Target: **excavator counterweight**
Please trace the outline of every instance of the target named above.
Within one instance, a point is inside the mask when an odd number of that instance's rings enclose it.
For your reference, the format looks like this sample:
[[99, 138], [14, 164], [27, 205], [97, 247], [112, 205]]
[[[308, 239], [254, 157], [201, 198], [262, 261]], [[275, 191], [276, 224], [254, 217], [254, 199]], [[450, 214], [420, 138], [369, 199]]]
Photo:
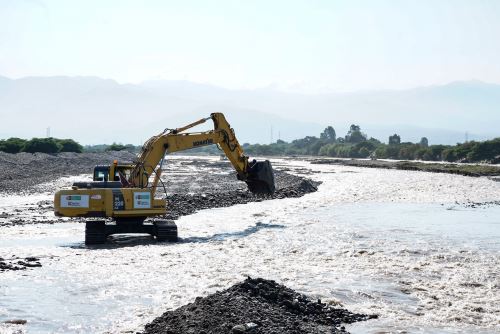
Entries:
[[[235, 136], [234, 131], [221, 113], [213, 113], [208, 117], [179, 128], [164, 131], [158, 135], [151, 137], [144, 145], [135, 163], [119, 164], [116, 160], [109, 166], [95, 166], [93, 182], [75, 182], [71, 189], [57, 191], [54, 198], [54, 211], [56, 216], [88, 218], [86, 225], [85, 244], [103, 243], [109, 235], [119, 233], [148, 233], [156, 237], [157, 241], [175, 241], [177, 237], [177, 226], [171, 221], [160, 218], [166, 214], [167, 207], [166, 198], [156, 198], [156, 189], [161, 177], [165, 154], [213, 144], [219, 146], [235, 169], [238, 179], [247, 183], [249, 191], [256, 194], [269, 195], [275, 192], [275, 179], [270, 161], [250, 161], [244, 153]], [[214, 122], [214, 130], [204, 132], [186, 133], [185, 131], [210, 119]], [[115, 222], [108, 224], [110, 218]]]

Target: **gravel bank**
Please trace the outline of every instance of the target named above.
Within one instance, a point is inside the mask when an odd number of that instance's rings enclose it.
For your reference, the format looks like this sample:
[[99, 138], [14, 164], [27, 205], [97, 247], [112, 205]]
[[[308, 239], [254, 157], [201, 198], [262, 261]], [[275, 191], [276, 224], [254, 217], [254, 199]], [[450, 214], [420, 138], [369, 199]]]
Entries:
[[[182, 216], [192, 214], [199, 210], [220, 207], [226, 207], [237, 204], [243, 204], [251, 202], [257, 202], [265, 200], [286, 198], [293, 197], [300, 197], [308, 193], [315, 192], [319, 183], [311, 180], [279, 171], [275, 171], [276, 189], [275, 194], [268, 196], [256, 195], [251, 193], [245, 189], [230, 190], [222, 191], [218, 190], [199, 194], [188, 194], [184, 193], [168, 194], [167, 192], [168, 208], [166, 218], [172, 219], [176, 219]], [[232, 183], [237, 184], [242, 182], [235, 181], [235, 176], [231, 175]], [[218, 181], [213, 184], [220, 184], [221, 180]]]
[[377, 168], [388, 169], [409, 170], [430, 172], [437, 173], [445, 173], [476, 177], [485, 176], [491, 177], [500, 176], [500, 166], [496, 165], [485, 165], [463, 164], [437, 163], [426, 163], [414, 161], [396, 161], [374, 160], [340, 159], [313, 159], [310, 163], [317, 164], [333, 164], [338, 165], [358, 167]]
[[198, 297], [194, 302], [165, 313], [146, 326], [143, 334], [186, 334], [190, 333], [205, 334], [233, 333], [272, 334], [290, 333], [295, 334], [346, 333], [342, 325], [377, 317], [351, 313], [345, 309], [335, 308], [318, 300], [313, 301], [309, 298], [273, 281], [258, 278], [254, 279], [249, 278], [242, 282], [237, 284], [224, 291], [217, 292], [204, 298]]
[[124, 152], [86, 153], [61, 153], [52, 155], [43, 153], [25, 153], [11, 154], [0, 151], [0, 192], [11, 193], [29, 193], [33, 187], [42, 183], [53, 181], [62, 177], [90, 173], [95, 165], [102, 164], [109, 164], [116, 159], [122, 162], [131, 161], [135, 158], [135, 154]]
[[[209, 160], [191, 157], [169, 160], [166, 166], [163, 177], [163, 184], [158, 188], [159, 193], [166, 193], [168, 204], [166, 218], [175, 220], [182, 216], [192, 214], [200, 210], [289, 197], [300, 197], [308, 193], [316, 191], [319, 183], [300, 176], [293, 175], [283, 171], [275, 170], [276, 192], [269, 196], [258, 196], [249, 192], [245, 183], [237, 180], [235, 171], [228, 161]], [[90, 174], [93, 167], [97, 164], [108, 164], [115, 159], [122, 161], [131, 161], [135, 156], [127, 152], [109, 152], [101, 154], [61, 154], [57, 155], [37, 154], [0, 154], [0, 166], [4, 167], [0, 173], [0, 190], [6, 195], [26, 195], [37, 194], [41, 191], [36, 187], [43, 183], [65, 176], [78, 175], [84, 173]], [[44, 200], [29, 206], [17, 208], [11, 211], [0, 211], [0, 226], [8, 226], [45, 223], [51, 224], [66, 221], [50, 214], [53, 210], [52, 200]], [[42, 190], [54, 193], [57, 189], [54, 184], [50, 184]], [[16, 163], [24, 160], [26, 164], [17, 167]], [[78, 217], [75, 221], [84, 221]]]
[[[318, 182], [277, 170], [275, 171], [276, 191], [272, 196], [258, 196], [249, 192], [244, 182], [237, 181], [236, 174], [228, 161], [209, 160], [194, 158], [171, 159], [167, 164], [163, 179], [164, 188], [160, 186], [159, 193], [166, 191], [168, 204], [166, 218], [175, 220], [182, 216], [190, 215], [200, 210], [289, 197], [299, 197], [317, 190]], [[108, 164], [115, 159], [122, 161], [131, 161], [135, 156], [126, 152], [110, 152], [101, 154], [61, 154], [57, 155], [37, 154], [0, 154], [0, 189], [4, 196], [15, 195], [35, 195], [40, 192], [39, 185], [62, 177], [90, 173], [95, 164]], [[0, 228], [31, 224], [50, 224], [67, 222], [67, 218], [58, 218], [53, 215], [53, 200], [44, 200], [36, 203], [0, 211]], [[0, 271], [17, 270], [40, 266], [40, 262], [13, 261], [0, 259]], [[42, 190], [51, 193], [57, 190], [56, 184], [46, 184]], [[84, 218], [75, 218], [71, 221], [84, 222]], [[16, 258], [15, 254], [8, 257]]]

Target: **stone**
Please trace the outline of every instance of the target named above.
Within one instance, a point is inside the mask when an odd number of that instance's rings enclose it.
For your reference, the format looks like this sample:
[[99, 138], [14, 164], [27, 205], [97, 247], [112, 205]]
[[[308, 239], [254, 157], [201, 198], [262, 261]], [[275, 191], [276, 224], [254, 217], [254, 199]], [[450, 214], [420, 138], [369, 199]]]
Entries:
[[244, 325], [235, 325], [237, 326], [233, 326], [231, 332], [235, 334], [245, 333], [247, 330], [246, 326]]

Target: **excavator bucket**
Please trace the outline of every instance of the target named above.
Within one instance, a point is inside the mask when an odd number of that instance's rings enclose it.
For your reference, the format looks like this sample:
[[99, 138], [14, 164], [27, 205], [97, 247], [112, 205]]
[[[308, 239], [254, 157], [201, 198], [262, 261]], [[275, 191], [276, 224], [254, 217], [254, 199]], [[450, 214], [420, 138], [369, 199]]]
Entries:
[[252, 193], [261, 194], [273, 194], [275, 190], [275, 182], [273, 170], [270, 161], [267, 160], [258, 162], [254, 160], [249, 166], [247, 173], [248, 173], [247, 177], [245, 181], [249, 189]]

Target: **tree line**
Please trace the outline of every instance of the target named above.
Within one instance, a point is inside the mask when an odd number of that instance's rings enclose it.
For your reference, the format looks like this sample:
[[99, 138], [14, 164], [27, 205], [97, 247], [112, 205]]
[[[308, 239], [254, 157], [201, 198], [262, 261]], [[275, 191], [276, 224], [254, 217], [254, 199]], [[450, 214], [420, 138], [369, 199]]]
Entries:
[[[270, 144], [252, 144], [246, 143], [242, 145], [245, 153], [251, 156], [264, 155], [286, 156], [301, 155], [322, 156], [348, 158], [364, 158], [410, 160], [444, 161], [453, 162], [485, 162], [500, 163], [500, 137], [490, 140], [480, 142], [474, 141], [452, 145], [429, 145], [427, 137], [422, 137], [418, 143], [406, 142], [401, 142], [401, 137], [397, 134], [388, 137], [387, 144], [380, 141], [363, 133], [360, 126], [352, 124], [346, 135], [337, 137], [335, 130], [332, 126], [326, 127], [319, 137], [311, 136], [287, 142], [280, 140]], [[5, 140], [0, 140], [0, 151], [11, 153], [27, 152], [31, 153], [40, 152], [45, 153], [74, 152], [78, 153], [87, 152], [122, 151], [138, 152], [140, 148], [130, 144], [125, 145], [121, 144], [83, 146], [71, 139], [43, 138], [34, 138], [30, 140], [15, 138], [10, 138]], [[190, 153], [209, 154], [218, 154], [222, 153], [213, 145], [192, 149]]]
[[103, 144], [99, 145], [89, 145], [83, 146], [77, 142], [71, 139], [45, 138], [33, 138], [29, 140], [13, 137], [5, 140], [0, 140], [0, 151], [8, 153], [18, 153], [22, 152], [33, 153], [46, 153], [50, 154], [66, 152], [73, 152], [77, 153], [88, 152], [93, 152], [95, 153], [109, 151], [123, 151], [138, 152], [141, 148], [130, 144], [125, 145], [118, 143], [114, 143], [110, 145]]
[[29, 140], [14, 137], [4, 140], [0, 140], [0, 151], [10, 153], [16, 153], [23, 152], [34, 153], [38, 152], [47, 153], [74, 152], [79, 153], [83, 152], [83, 146], [71, 139], [43, 138], [33, 138]]
[[130, 152], [137, 153], [140, 151], [141, 147], [139, 146], [135, 146], [131, 144], [126, 144], [116, 143], [114, 142], [113, 144], [109, 145], [104, 144], [94, 145], [86, 145], [84, 148], [84, 152], [89, 152], [96, 153], [110, 151], [126, 151]]
[[500, 138], [479, 142], [473, 141], [454, 145], [430, 145], [427, 137], [422, 137], [418, 143], [406, 142], [401, 142], [401, 138], [398, 134], [390, 135], [386, 144], [363, 133], [359, 125], [353, 124], [345, 136], [337, 137], [333, 127], [329, 126], [318, 136], [307, 136], [301, 139], [294, 140], [290, 143], [280, 140], [268, 145], [256, 144], [252, 145], [247, 143], [243, 145], [244, 151], [250, 155], [302, 155], [323, 156], [347, 158], [363, 158], [436, 161], [461, 162], [500, 162]]

